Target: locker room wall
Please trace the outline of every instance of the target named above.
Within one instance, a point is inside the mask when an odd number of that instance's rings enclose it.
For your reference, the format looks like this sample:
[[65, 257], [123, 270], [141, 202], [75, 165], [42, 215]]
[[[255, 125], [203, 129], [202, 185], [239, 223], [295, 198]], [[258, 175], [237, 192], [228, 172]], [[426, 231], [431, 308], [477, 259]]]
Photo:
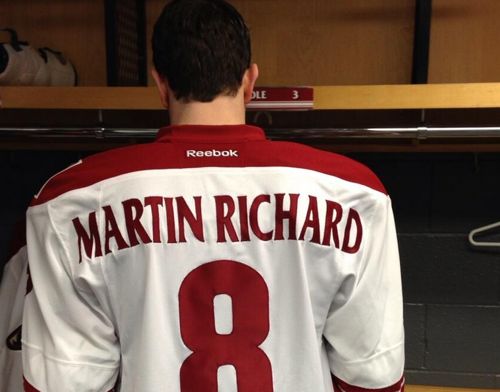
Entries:
[[500, 26], [498, 22], [500, 15], [500, 2], [495, 0], [481, 0], [477, 1], [463, 0], [433, 0], [433, 16], [432, 20], [429, 71], [429, 83], [489, 82], [500, 82], [500, 52], [498, 48], [498, 41], [500, 34]]
[[[258, 0], [231, 0], [247, 20], [253, 35], [254, 59], [261, 67], [260, 85], [336, 85], [359, 84], [393, 84], [410, 83], [411, 77], [415, 0]], [[48, 46], [63, 52], [76, 65], [81, 85], [106, 86], [105, 28], [104, 5], [101, 1], [79, 0], [72, 1], [52, 0], [0, 0], [0, 27], [11, 27], [17, 29], [21, 39], [29, 41], [35, 47]], [[458, 82], [488, 82], [500, 80], [500, 53], [497, 49], [500, 26], [497, 22], [500, 17], [500, 2], [493, 0], [434, 0], [430, 49], [429, 82], [436, 83]], [[146, 0], [148, 60], [151, 67], [150, 37], [153, 25], [166, 0]], [[0, 32], [0, 41], [6, 40], [8, 36]]]
[[[369, 165], [381, 178], [392, 197], [399, 239], [405, 303], [406, 348], [408, 382], [418, 384], [489, 388], [500, 388], [500, 341], [497, 334], [500, 321], [500, 253], [473, 250], [467, 245], [467, 233], [474, 228], [500, 220], [500, 211], [498, 207], [500, 160], [499, 154], [409, 153], [358, 153], [351, 156]], [[83, 152], [23, 151], [0, 151], [0, 169], [5, 185], [1, 194], [0, 255], [4, 261], [13, 225], [23, 213], [32, 196], [49, 176], [89, 153]]]
[[[373, 0], [369, 2], [362, 0], [261, 0], [232, 0], [233, 4], [239, 9], [247, 20], [253, 35], [254, 60], [261, 66], [260, 85], [382, 84], [409, 83], [411, 75], [414, 0]], [[0, 0], [0, 27], [11, 27], [17, 30], [21, 39], [28, 41], [35, 47], [47, 46], [63, 52], [74, 64], [78, 72], [80, 85], [87, 86], [106, 86], [106, 60], [104, 4], [100, 1], [80, 0], [71, 1], [55, 0]], [[146, 0], [148, 61], [151, 68], [151, 56], [150, 39], [153, 25], [167, 0]], [[0, 41], [8, 40], [8, 35], [0, 32]], [[149, 74], [149, 85], [154, 83]]]
[[[26, 209], [33, 197], [49, 177], [88, 154], [71, 151], [9, 151], [1, 150], [0, 155], [0, 174], [5, 182], [0, 195], [1, 204], [0, 237], [0, 263], [2, 267], [8, 257], [13, 234], [14, 227], [24, 219]], [[0, 276], [3, 271], [0, 267]]]
[[[253, 48], [253, 59], [260, 67], [259, 85], [320, 85], [409, 83], [411, 79], [412, 52], [415, 4], [412, 0], [309, 0], [229, 0], [242, 13], [251, 31]], [[164, 0], [147, 0], [148, 36], [151, 36], [152, 28], [164, 5]]]
[[[247, 21], [252, 33], [254, 58], [261, 68], [260, 85], [338, 85], [361, 84], [403, 84], [411, 82], [415, 0], [307, 0], [230, 0], [241, 12]], [[500, 53], [497, 49], [500, 32], [500, 2], [496, 0], [433, 0], [429, 65], [429, 83], [500, 82]], [[164, 0], [147, 0], [148, 37], [151, 33], [152, 27], [164, 4]]]

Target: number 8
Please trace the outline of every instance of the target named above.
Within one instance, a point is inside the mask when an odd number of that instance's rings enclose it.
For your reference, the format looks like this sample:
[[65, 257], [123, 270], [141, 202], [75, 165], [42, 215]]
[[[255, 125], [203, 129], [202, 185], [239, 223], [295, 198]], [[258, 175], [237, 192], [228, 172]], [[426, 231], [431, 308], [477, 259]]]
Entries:
[[[259, 348], [269, 333], [269, 298], [267, 285], [261, 275], [249, 266], [235, 261], [221, 260], [202, 265], [189, 273], [182, 283], [179, 294], [180, 328], [183, 341], [193, 352], [182, 364], [180, 372], [181, 392], [218, 392], [217, 371], [220, 366], [233, 365], [236, 370], [238, 392], [273, 392], [271, 364], [266, 354]], [[228, 336], [216, 333], [213, 299], [218, 294], [225, 294], [231, 296], [233, 307], [233, 330]]]

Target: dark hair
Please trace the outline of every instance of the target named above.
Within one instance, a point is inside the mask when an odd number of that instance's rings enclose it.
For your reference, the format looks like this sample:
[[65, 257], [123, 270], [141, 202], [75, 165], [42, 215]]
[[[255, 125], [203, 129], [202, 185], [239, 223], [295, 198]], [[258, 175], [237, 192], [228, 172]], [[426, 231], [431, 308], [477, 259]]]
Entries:
[[167, 4], [155, 25], [152, 41], [154, 66], [159, 74], [167, 80], [177, 99], [187, 102], [191, 101], [210, 102], [220, 94], [235, 95], [239, 89], [245, 70], [250, 67], [251, 52], [249, 31], [242, 17], [235, 8], [224, 0], [174, 0]]

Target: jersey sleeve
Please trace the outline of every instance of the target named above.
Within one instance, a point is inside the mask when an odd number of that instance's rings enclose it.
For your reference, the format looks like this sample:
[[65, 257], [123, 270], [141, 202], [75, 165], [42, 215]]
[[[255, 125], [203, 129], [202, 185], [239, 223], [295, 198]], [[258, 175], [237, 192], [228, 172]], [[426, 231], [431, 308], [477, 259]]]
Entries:
[[10, 258], [5, 267], [0, 288], [0, 391], [19, 392], [23, 390], [22, 383], [21, 331], [22, 316], [27, 282], [27, 262], [26, 247], [24, 246]]
[[355, 268], [352, 273], [346, 275], [341, 288], [331, 305], [324, 332], [330, 367], [337, 391], [347, 392], [354, 391], [372, 391], [399, 392], [404, 389], [404, 339], [402, 290], [398, 247], [395, 227], [390, 198], [384, 195], [376, 201], [363, 233], [364, 244]]
[[29, 208], [27, 216], [27, 238], [29, 269], [33, 288], [26, 296], [23, 318], [23, 366], [26, 391], [77, 392], [93, 391], [106, 392], [112, 390], [117, 380], [120, 362], [119, 345], [112, 323], [101, 307], [96, 295], [90, 290], [85, 290], [75, 276], [78, 261], [71, 261], [67, 255], [66, 247], [52, 221], [49, 203]]

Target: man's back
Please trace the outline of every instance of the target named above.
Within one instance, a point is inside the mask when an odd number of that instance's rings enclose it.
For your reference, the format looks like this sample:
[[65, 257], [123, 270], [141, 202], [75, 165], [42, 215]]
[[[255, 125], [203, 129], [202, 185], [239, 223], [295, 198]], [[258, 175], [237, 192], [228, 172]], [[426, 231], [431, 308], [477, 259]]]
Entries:
[[[37, 293], [26, 298], [28, 321], [24, 334], [25, 378], [37, 390], [91, 391], [112, 389], [120, 371], [121, 391], [254, 391], [319, 392], [332, 390], [331, 372], [341, 385], [376, 389], [393, 385], [392, 391], [400, 391], [403, 368], [402, 298], [399, 271], [399, 261], [390, 201], [378, 179], [364, 166], [342, 157], [290, 143], [268, 142], [259, 128], [244, 126], [178, 126], [163, 130], [156, 142], [92, 156], [51, 179], [29, 208], [28, 249], [33, 278], [44, 279], [44, 283], [33, 282]], [[50, 337], [39, 332], [46, 327], [51, 331]]]

